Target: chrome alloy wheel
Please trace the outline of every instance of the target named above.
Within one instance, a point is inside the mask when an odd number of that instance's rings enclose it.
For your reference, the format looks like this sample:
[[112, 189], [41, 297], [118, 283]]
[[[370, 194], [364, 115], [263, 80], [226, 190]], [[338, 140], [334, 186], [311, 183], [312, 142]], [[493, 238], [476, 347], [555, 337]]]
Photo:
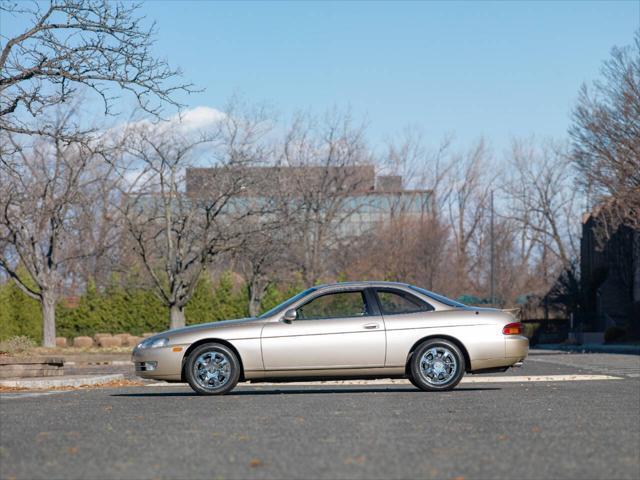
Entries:
[[193, 365], [193, 371], [196, 382], [204, 389], [216, 389], [226, 384], [229, 380], [231, 376], [231, 365], [229, 360], [225, 354], [217, 351], [207, 351], [198, 356]]
[[427, 382], [433, 385], [441, 385], [445, 384], [455, 377], [458, 367], [455, 355], [446, 347], [442, 346], [435, 346], [424, 353], [421, 358], [420, 363], [420, 367], [422, 375]]

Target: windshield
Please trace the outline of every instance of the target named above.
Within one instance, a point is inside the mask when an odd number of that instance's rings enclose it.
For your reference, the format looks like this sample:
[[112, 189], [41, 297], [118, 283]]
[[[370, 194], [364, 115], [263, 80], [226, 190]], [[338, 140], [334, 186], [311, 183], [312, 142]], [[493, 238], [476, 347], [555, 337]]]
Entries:
[[438, 294], [432, 292], [422, 288], [411, 285], [409, 287], [414, 290], [432, 298], [440, 303], [444, 304], [451, 307], [462, 308], [468, 308], [468, 306], [461, 303]]
[[268, 311], [259, 316], [258, 318], [264, 318], [269, 317], [282, 311], [286, 309], [292, 304], [303, 297], [316, 290], [317, 288], [313, 287], [308, 289], [301, 292], [285, 301]]

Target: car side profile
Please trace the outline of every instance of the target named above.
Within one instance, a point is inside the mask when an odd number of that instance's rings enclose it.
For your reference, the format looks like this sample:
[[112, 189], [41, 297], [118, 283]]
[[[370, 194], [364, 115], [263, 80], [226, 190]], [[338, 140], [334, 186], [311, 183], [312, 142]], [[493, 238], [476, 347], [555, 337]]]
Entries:
[[422, 391], [452, 390], [466, 373], [501, 371], [521, 364], [528, 352], [528, 339], [522, 335], [522, 326], [510, 313], [500, 310], [468, 306], [412, 285], [388, 282], [349, 282], [311, 287], [256, 318], [214, 322], [167, 331], [146, 339], [134, 348], [133, 357], [137, 375], [146, 378], [170, 381], [186, 381], [198, 394], [215, 395], [227, 393], [240, 381], [280, 381], [359, 378], [407, 378]]

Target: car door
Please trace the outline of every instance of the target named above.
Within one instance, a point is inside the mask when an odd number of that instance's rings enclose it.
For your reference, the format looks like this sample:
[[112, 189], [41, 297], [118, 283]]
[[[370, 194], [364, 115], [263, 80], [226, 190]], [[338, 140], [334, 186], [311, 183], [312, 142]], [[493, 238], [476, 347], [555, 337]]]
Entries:
[[265, 370], [305, 370], [380, 367], [384, 366], [385, 356], [385, 338], [384, 323], [375, 304], [368, 302], [364, 289], [353, 289], [324, 292], [323, 290], [297, 307], [297, 319], [290, 322], [281, 320], [267, 324], [263, 329], [261, 338], [263, 359]]
[[404, 365], [410, 348], [420, 337], [427, 335], [426, 328], [436, 326], [435, 317], [428, 314], [435, 309], [431, 305], [412, 294], [403, 290], [392, 288], [375, 288], [375, 295], [385, 322], [386, 330], [386, 367]]

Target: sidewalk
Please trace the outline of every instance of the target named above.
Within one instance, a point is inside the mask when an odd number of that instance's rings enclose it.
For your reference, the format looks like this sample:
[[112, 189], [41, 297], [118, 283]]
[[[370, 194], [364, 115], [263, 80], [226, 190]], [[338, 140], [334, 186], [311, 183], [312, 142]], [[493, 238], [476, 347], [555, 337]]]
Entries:
[[617, 354], [640, 355], [640, 345], [613, 344], [609, 345], [603, 344], [589, 344], [577, 345], [555, 344], [538, 344], [531, 348], [531, 352], [535, 352], [537, 350], [549, 350], [573, 353], [608, 353]]

